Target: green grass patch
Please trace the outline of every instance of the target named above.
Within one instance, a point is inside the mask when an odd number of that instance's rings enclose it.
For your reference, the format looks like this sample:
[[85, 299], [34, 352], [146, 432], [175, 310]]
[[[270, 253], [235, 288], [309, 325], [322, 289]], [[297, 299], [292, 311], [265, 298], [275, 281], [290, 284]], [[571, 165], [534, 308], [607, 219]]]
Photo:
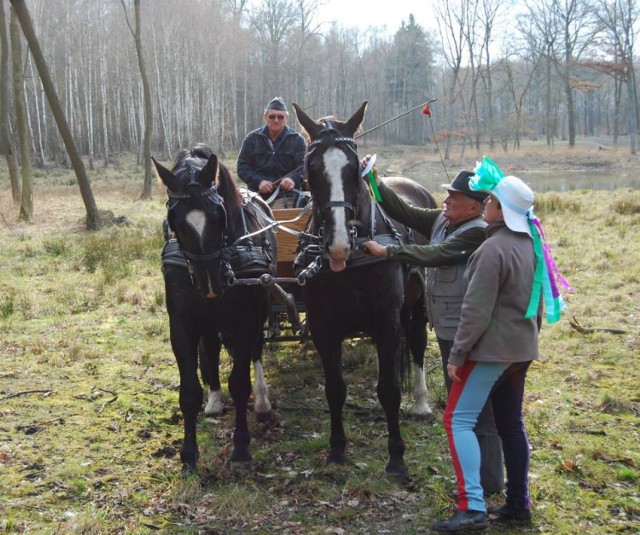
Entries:
[[[200, 471], [182, 478], [179, 457], [183, 425], [178, 403], [179, 377], [171, 349], [160, 263], [164, 194], [159, 188], [151, 202], [138, 201], [141, 187], [121, 175], [141, 176], [140, 169], [124, 165], [96, 172], [97, 204], [128, 221], [90, 234], [79, 227], [78, 194], [67, 174], [47, 175], [47, 201], [56, 229], [42, 215], [42, 228], [12, 222], [0, 238], [3, 254], [0, 258], [0, 410], [0, 531], [11, 533], [367, 533], [427, 533], [432, 523], [451, 514], [454, 477], [441, 419], [446, 395], [437, 344], [431, 332], [426, 358], [427, 383], [436, 420], [429, 424], [410, 418], [410, 395], [403, 395], [401, 426], [411, 480], [403, 486], [386, 478], [386, 423], [375, 396], [376, 365], [372, 345], [365, 340], [344, 344], [344, 371], [349, 390], [344, 416], [349, 464], [339, 467], [324, 464], [329, 442], [329, 422], [321, 365], [311, 343], [272, 343], [263, 354], [275, 416], [270, 422], [260, 423], [250, 414], [252, 471], [239, 473], [227, 463], [233, 440], [234, 408], [226, 390], [231, 366], [226, 350], [222, 356], [222, 379], [227, 411], [220, 418], [199, 421]], [[562, 322], [541, 328], [541, 357], [529, 371], [524, 408], [531, 446], [532, 533], [579, 533], [636, 532], [640, 530], [639, 476], [640, 372], [636, 364], [640, 343], [637, 321], [640, 296], [640, 230], [633, 191], [608, 191], [593, 195], [583, 192], [539, 194], [536, 206], [560, 269], [575, 291], [565, 293], [568, 308]], [[487, 533], [509, 533], [514, 530], [492, 526]], [[577, 320], [583, 331], [572, 328], [569, 318]]]

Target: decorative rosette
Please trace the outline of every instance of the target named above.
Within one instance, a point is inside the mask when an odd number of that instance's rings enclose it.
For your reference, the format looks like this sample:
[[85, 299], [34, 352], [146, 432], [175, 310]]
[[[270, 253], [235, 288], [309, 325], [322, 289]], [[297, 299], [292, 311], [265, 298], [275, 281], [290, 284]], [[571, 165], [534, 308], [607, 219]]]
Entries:
[[489, 191], [493, 189], [505, 176], [505, 174], [489, 157], [485, 155], [482, 162], [476, 162], [476, 166], [474, 169], [475, 176], [471, 177], [469, 181], [470, 189], [476, 191], [480, 190]]

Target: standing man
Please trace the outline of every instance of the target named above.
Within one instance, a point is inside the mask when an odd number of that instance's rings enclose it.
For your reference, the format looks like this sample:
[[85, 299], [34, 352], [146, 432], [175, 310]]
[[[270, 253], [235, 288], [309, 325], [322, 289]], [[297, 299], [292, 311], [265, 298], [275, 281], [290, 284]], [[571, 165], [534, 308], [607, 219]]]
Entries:
[[[451, 183], [442, 185], [447, 191], [443, 209], [426, 209], [412, 206], [401, 199], [378, 179], [375, 166], [373, 170], [383, 201], [381, 206], [389, 216], [429, 238], [429, 245], [391, 245], [383, 246], [374, 241], [369, 241], [364, 244], [369, 254], [427, 268], [427, 312], [430, 325], [435, 331], [441, 354], [445, 383], [449, 393], [452, 382], [447, 373], [447, 364], [459, 322], [465, 289], [464, 275], [469, 257], [485, 239], [485, 223], [482, 218], [484, 200], [487, 196], [486, 192], [472, 191], [469, 186], [469, 180], [475, 173], [466, 170], [460, 171]], [[504, 487], [504, 478], [501, 442], [494, 425], [491, 405], [487, 404], [481, 413], [474, 430], [479, 441], [482, 460], [481, 479], [484, 492], [490, 494], [502, 491]], [[366, 165], [368, 156], [362, 162]]]
[[286, 104], [281, 97], [275, 97], [267, 105], [263, 115], [264, 125], [248, 134], [243, 141], [237, 161], [237, 174], [247, 185], [250, 190], [257, 192], [274, 208], [294, 208], [298, 194], [295, 190], [301, 191], [303, 186], [303, 163], [306, 150], [306, 143], [302, 135], [287, 126], [289, 115]]

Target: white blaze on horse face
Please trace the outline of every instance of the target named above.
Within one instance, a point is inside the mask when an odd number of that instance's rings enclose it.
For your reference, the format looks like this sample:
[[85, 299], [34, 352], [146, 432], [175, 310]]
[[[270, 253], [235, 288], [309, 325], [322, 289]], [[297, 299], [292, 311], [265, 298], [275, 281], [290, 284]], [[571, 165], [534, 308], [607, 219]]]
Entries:
[[200, 210], [192, 210], [186, 215], [185, 219], [188, 224], [193, 228], [198, 235], [202, 244], [204, 232], [205, 227], [206, 219], [204, 212]]
[[[348, 163], [347, 158], [343, 151], [336, 148], [330, 148], [324, 153], [323, 157], [326, 174], [330, 184], [330, 202], [345, 202], [345, 197], [342, 179], [342, 170]], [[350, 251], [350, 238], [347, 226], [346, 215], [346, 209], [343, 207], [333, 207], [331, 211], [334, 222], [333, 242], [328, 246], [331, 257], [335, 260], [344, 261], [348, 258]]]
[[[185, 220], [194, 230], [197, 234], [202, 245], [204, 238], [204, 233], [206, 221], [205, 213], [201, 210], [192, 210], [186, 215]], [[210, 280], [209, 278], [207, 292], [203, 292], [207, 298], [212, 299], [217, 298]]]

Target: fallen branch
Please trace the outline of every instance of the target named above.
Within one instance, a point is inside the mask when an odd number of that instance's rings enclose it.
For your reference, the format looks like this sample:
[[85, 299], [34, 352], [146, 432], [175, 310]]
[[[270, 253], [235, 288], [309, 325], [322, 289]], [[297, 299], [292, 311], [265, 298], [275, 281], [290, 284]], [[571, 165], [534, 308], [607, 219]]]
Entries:
[[27, 390], [29, 391], [25, 391], [17, 392], [6, 396], [1, 400], [5, 400], [26, 395], [33, 394], [37, 394], [37, 393], [49, 395], [53, 393], [55, 391], [51, 390]]
[[574, 316], [569, 322], [572, 328], [578, 332], [582, 334], [591, 334], [595, 332], [604, 332], [614, 334], [625, 334], [628, 332], [626, 330], [611, 328], [603, 328], [597, 327], [591, 328], [587, 327], [583, 327], [579, 322]]
[[98, 391], [110, 394], [114, 397], [104, 402], [103, 404], [97, 412], [102, 413], [106, 406], [114, 402], [118, 399], [118, 394], [112, 391], [100, 388], [97, 388]]

